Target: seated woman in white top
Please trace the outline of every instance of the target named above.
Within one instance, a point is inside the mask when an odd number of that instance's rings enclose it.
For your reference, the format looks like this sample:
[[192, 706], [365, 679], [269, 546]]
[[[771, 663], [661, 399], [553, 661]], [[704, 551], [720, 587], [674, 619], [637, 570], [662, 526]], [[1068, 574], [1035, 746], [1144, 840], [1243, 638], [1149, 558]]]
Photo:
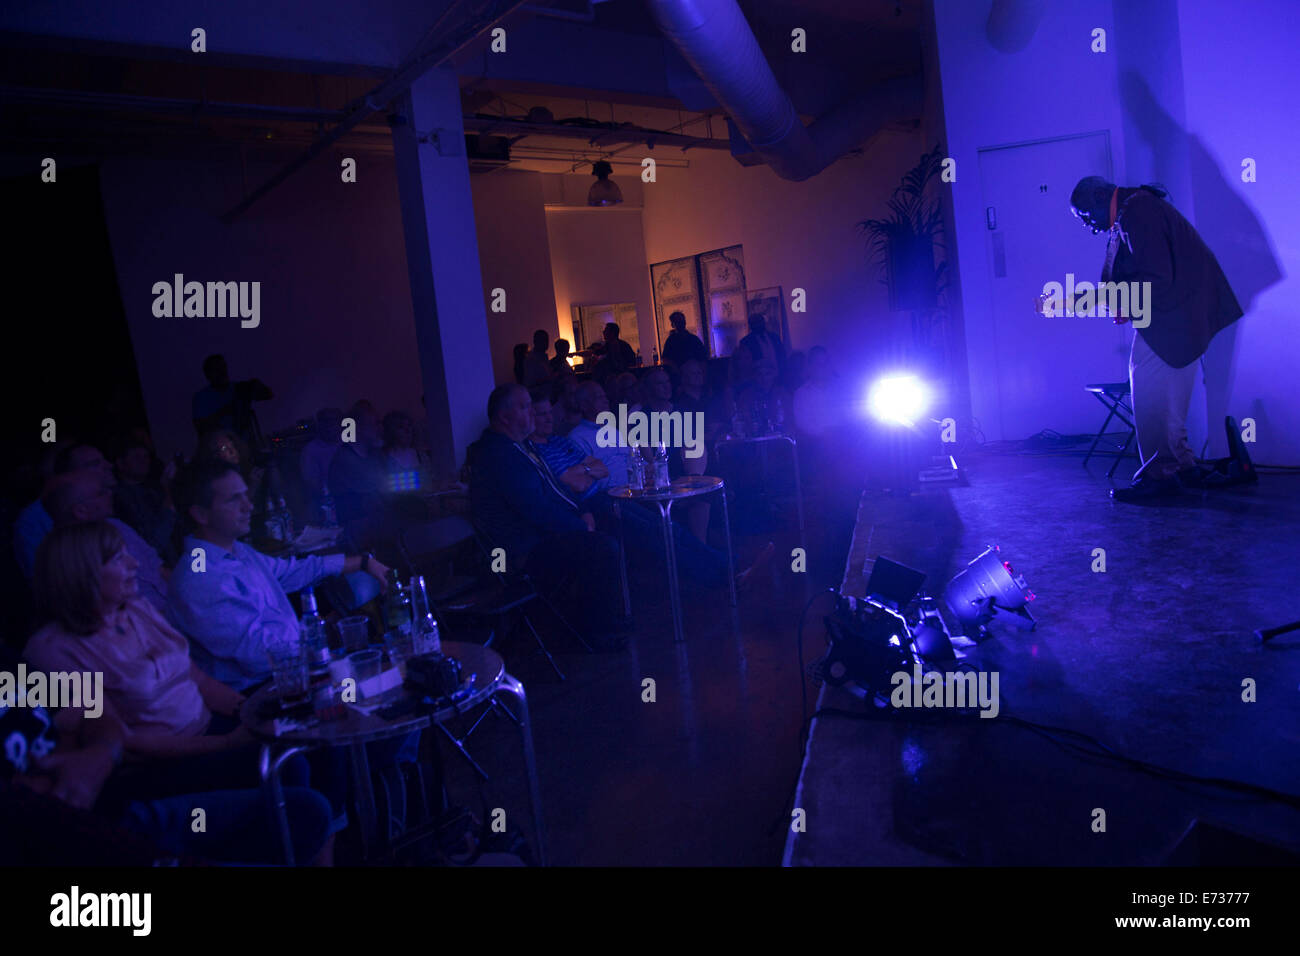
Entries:
[[38, 608], [49, 621], [29, 641], [24, 655], [41, 670], [90, 672], [103, 675], [104, 712], [121, 721], [126, 730], [126, 750], [143, 756], [160, 757], [210, 753], [248, 744], [252, 738], [242, 727], [221, 735], [208, 734], [214, 713], [229, 716], [237, 714], [243, 696], [204, 674], [190, 660], [188, 641], [151, 606], [136, 595], [136, 561], [126, 549], [118, 531], [106, 522], [91, 522], [55, 529], [43, 542], [36, 558], [35, 588]]

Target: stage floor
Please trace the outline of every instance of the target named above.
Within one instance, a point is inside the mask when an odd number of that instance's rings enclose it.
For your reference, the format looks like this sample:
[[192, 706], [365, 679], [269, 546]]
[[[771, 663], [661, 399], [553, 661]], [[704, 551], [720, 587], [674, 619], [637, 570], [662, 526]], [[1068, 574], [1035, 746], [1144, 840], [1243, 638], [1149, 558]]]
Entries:
[[[1254, 488], [1189, 496], [1163, 506], [1145, 507], [1110, 502], [1104, 460], [1082, 468], [1078, 458], [986, 455], [962, 461], [969, 486], [937, 488], [909, 498], [866, 496], [862, 501], [844, 585], [847, 594], [863, 594], [863, 565], [880, 554], [923, 571], [933, 594], [988, 545], [995, 543], [1038, 596], [1031, 606], [1039, 624], [1033, 633], [1003, 628], [968, 653], [976, 668], [1000, 673], [1001, 713], [1092, 735], [1119, 754], [1196, 776], [1232, 779], [1300, 796], [1300, 642], [1294, 634], [1261, 646], [1251, 631], [1300, 618], [1300, 476], [1266, 474]], [[1168, 780], [1070, 753], [1050, 740], [1002, 720], [962, 719], [913, 723], [891, 714], [885, 722], [826, 717], [815, 721], [795, 803], [806, 812], [806, 830], [787, 839], [785, 862], [792, 865], [1006, 864], [1073, 865], [1160, 864], [1195, 818], [1295, 850], [1300, 847], [1300, 810], [1261, 797]], [[821, 705], [863, 711], [865, 705], [841, 692], [822, 692]], [[1244, 680], [1254, 680], [1256, 703], [1242, 702]], [[1097, 547], [1105, 550], [1105, 573], [1092, 571]], [[1096, 809], [1105, 810], [1105, 832], [1093, 831]]]

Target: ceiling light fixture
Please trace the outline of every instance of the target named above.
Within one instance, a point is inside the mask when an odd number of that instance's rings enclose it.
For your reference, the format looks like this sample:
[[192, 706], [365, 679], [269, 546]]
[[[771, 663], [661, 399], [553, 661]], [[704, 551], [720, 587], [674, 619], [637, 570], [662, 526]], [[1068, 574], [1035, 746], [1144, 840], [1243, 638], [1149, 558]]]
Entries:
[[611, 164], [601, 159], [592, 165], [592, 174], [597, 177], [597, 181], [591, 185], [587, 199], [587, 205], [600, 207], [618, 204], [623, 202], [623, 198], [620, 188], [608, 178], [613, 170]]

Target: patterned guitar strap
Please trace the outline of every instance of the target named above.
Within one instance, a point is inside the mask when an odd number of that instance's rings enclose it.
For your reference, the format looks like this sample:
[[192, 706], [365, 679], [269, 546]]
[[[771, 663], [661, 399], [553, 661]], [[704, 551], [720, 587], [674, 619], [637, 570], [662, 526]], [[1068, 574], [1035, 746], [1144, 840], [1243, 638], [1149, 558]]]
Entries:
[[1109, 235], [1105, 261], [1102, 274], [1102, 282], [1111, 282], [1113, 266], [1119, 250], [1121, 240], [1132, 255], [1133, 250], [1128, 234], [1122, 229], [1122, 217], [1129, 202], [1138, 191], [1134, 190], [1119, 207], [1116, 214], [1116, 221], [1109, 231]]

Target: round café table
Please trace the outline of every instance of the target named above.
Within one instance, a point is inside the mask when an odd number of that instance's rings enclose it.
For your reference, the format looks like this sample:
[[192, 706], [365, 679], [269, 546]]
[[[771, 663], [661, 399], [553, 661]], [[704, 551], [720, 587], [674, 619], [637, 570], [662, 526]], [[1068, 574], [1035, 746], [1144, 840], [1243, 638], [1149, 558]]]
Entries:
[[621, 501], [638, 501], [655, 504], [659, 510], [667, 558], [669, 590], [675, 642], [684, 641], [675, 541], [672, 533], [671, 510], [674, 502], [715, 493], [721, 493], [729, 572], [730, 602], [734, 608], [737, 603], [733, 551], [724, 482], [722, 478], [700, 475], [686, 475], [672, 481], [669, 486], [654, 490], [636, 491], [625, 485], [610, 488], [607, 493], [615, 499], [615, 510], [619, 517], [620, 543], [620, 566], [624, 594], [625, 612], [630, 613], [630, 596], [628, 588], [620, 506]]
[[[436, 725], [450, 738], [454, 746], [473, 764], [460, 739], [447, 730], [445, 722], [484, 703], [501, 708], [518, 728], [528, 784], [538, 862], [546, 865], [542, 813], [526, 694], [522, 684], [506, 672], [502, 657], [492, 650], [476, 644], [442, 641], [442, 653], [461, 662], [463, 676], [473, 675], [454, 700], [435, 711], [419, 707], [386, 719], [376, 711], [366, 713], [345, 703], [343, 717], [325, 722], [309, 717], [299, 725], [276, 730], [276, 713], [270, 713], [276, 694], [271, 682], [250, 696], [241, 707], [241, 720], [261, 742], [260, 773], [275, 810], [286, 865], [295, 865], [280, 772], [284, 763], [295, 754], [323, 747], [347, 747], [363, 857], [368, 860], [379, 843], [375, 794], [366, 749], [368, 743]], [[403, 685], [377, 696], [359, 701], [367, 709], [414, 702], [414, 696]], [[496, 700], [503, 693], [513, 698], [516, 708], [506, 708]]]

